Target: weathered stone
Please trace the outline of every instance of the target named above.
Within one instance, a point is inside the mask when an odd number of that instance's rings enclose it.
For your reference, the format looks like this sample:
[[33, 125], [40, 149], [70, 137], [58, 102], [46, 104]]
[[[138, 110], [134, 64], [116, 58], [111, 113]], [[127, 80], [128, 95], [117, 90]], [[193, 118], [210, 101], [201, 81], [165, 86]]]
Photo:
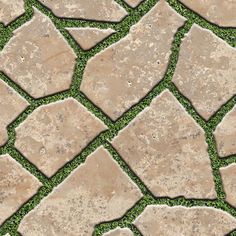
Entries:
[[16, 130], [16, 138], [15, 147], [29, 160], [34, 164], [45, 174], [50, 177], [60, 168], [66, 163], [74, 158], [78, 154], [102, 131], [106, 129], [106, 126], [92, 114], [83, 106], [74, 99], [72, 97], [64, 100], [39, 107], [34, 111], [29, 116]]
[[233, 206], [236, 207], [236, 163], [235, 163], [226, 167], [220, 168], [220, 171], [222, 179], [224, 190], [226, 194], [226, 201]]
[[34, 15], [32, 19], [16, 30], [14, 31], [14, 35], [0, 53], [0, 69], [5, 73], [28, 93], [35, 98], [46, 96], [54, 93], [68, 89], [70, 86], [74, 70], [75, 60], [76, 56], [66, 41], [53, 24], [49, 18], [34, 8]]
[[19, 114], [25, 110], [28, 105], [29, 105], [27, 101], [24, 99], [16, 92], [4, 82], [0, 79], [0, 112], [1, 110], [0, 119], [0, 146], [4, 145], [7, 141], [8, 140], [7, 127]]
[[10, 22], [14, 20], [25, 12], [24, 5], [24, 1], [22, 0], [16, 0], [18, 1], [12, 0], [0, 0], [0, 22], [2, 22], [6, 25], [10, 23]]
[[41, 183], [33, 176], [29, 173], [19, 164], [12, 158], [8, 155], [1, 155], [0, 158], [0, 225], [16, 211], [28, 200], [38, 191], [39, 187], [41, 187]]
[[220, 26], [229, 27], [236, 27], [236, 19], [235, 15], [236, 9], [236, 1], [234, 0], [224, 1], [226, 0], [197, 0], [199, 1], [193, 0], [180, 0], [182, 3], [200, 15], [209, 21], [216, 24]]
[[142, 195], [140, 191], [112, 158], [104, 148], [99, 148], [87, 158], [85, 164], [80, 166], [61, 184], [47, 197], [32, 211], [23, 219], [19, 227], [19, 232], [26, 236], [36, 236], [55, 235], [60, 236], [69, 235], [74, 236], [76, 235], [91, 236], [94, 230], [95, 225], [101, 222], [113, 220], [120, 217], [140, 199]]
[[107, 48], [90, 59], [85, 69], [81, 86], [81, 91], [110, 117], [115, 120], [119, 117], [128, 109], [146, 95], [163, 77], [166, 71], [171, 51], [171, 46], [175, 34], [178, 28], [183, 25], [185, 19], [176, 13], [164, 0], [160, 0], [151, 11], [146, 14], [136, 25], [131, 27], [130, 33], [125, 37], [116, 43]]
[[138, 6], [140, 3], [144, 1], [145, 0], [124, 0], [127, 4], [134, 8]]
[[236, 93], [236, 49], [230, 46], [224, 41], [216, 36], [210, 31], [202, 28], [196, 25], [193, 25], [190, 31], [183, 40], [177, 65], [173, 79], [173, 81], [183, 95], [189, 99], [197, 111], [203, 118], [207, 120], [224, 104]]
[[217, 148], [218, 152], [221, 157], [225, 157], [231, 155], [236, 154], [236, 105], [223, 119], [218, 126], [217, 125], [215, 132], [214, 130], [214, 135], [216, 140]]
[[115, 32], [115, 31], [110, 28], [109, 29], [105, 29], [91, 28], [87, 27], [85, 28], [66, 28], [68, 31], [77, 42], [83, 50], [88, 50], [92, 48], [102, 41], [103, 40]]
[[102, 236], [132, 236], [134, 235], [130, 229], [126, 228], [119, 228], [118, 226], [118, 228], [108, 232], [109, 233], [106, 233]]
[[152, 192], [155, 196], [160, 197], [167, 196], [172, 198], [180, 196], [187, 198], [214, 199], [216, 195], [210, 161], [207, 149], [208, 147], [205, 140], [204, 132], [202, 129], [178, 102], [176, 98], [166, 89], [164, 92], [153, 100], [150, 106], [142, 111], [129, 125], [119, 132], [112, 142], [112, 144], [121, 156]]
[[127, 14], [127, 12], [118, 4], [113, 0], [59, 0], [55, 1], [47, 0], [38, 0], [41, 2], [45, 5], [50, 9], [51, 9], [56, 16], [70, 18], [77, 18], [90, 20], [103, 21], [118, 22], [122, 20]]
[[156, 235], [169, 236], [177, 235], [186, 236], [223, 236], [229, 233], [236, 228], [236, 220], [230, 215], [224, 211], [209, 207], [193, 207], [189, 208], [180, 206], [171, 207], [164, 205], [151, 205], [147, 206], [143, 213], [136, 219], [134, 223], [138, 228], [144, 236], [152, 236]]

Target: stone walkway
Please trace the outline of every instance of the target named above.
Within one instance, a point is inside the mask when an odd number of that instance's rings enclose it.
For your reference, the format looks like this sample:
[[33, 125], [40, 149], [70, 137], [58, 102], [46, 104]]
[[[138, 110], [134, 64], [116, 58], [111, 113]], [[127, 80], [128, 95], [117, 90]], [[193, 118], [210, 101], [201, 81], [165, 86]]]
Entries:
[[213, 236], [236, 235], [236, 13], [236, 1], [208, 0], [152, 0], [0, 0], [0, 211], [0, 236], [133, 236]]

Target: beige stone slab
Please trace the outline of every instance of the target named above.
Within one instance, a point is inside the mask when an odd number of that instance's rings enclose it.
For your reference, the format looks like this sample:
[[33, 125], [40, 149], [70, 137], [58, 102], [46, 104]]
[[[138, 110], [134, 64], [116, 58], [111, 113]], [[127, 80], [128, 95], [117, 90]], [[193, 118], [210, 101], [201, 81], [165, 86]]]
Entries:
[[144, 1], [145, 0], [124, 0], [127, 4], [134, 8], [138, 6], [140, 3]]
[[177, 29], [184, 24], [185, 19], [176, 13], [164, 0], [160, 0], [136, 25], [132, 26], [128, 35], [116, 43], [105, 49], [89, 60], [85, 69], [81, 86], [80, 88], [82, 92], [108, 115], [111, 119], [115, 120], [147, 94], [163, 77], [166, 71], [168, 65], [172, 42]]
[[180, 0], [182, 3], [200, 15], [209, 21], [220, 26], [229, 27], [236, 27], [236, 18], [235, 14], [236, 10], [236, 1], [234, 0], [197, 0], [199, 1], [193, 0]]
[[234, 163], [226, 167], [220, 168], [220, 172], [223, 184], [224, 190], [226, 194], [226, 201], [233, 206], [236, 207], [236, 163]]
[[15, 147], [30, 161], [34, 164], [45, 174], [50, 177], [57, 172], [59, 168], [60, 168], [82, 151], [99, 133], [106, 129], [106, 126], [83, 106], [73, 98], [69, 98], [64, 100], [42, 106], [33, 111], [24, 122], [20, 124], [16, 131], [16, 138]]
[[23, 167], [7, 154], [8, 155], [1, 155], [0, 158], [0, 225], [8, 218], [14, 213], [28, 200], [38, 191], [39, 187], [41, 187], [41, 183], [32, 175], [23, 168]]
[[194, 120], [179, 103], [175, 97], [167, 90], [155, 98], [152, 102], [149, 107], [145, 108], [131, 123], [118, 133], [118, 135], [112, 141], [112, 145], [131, 168], [141, 179], [156, 197], [162, 197], [166, 196], [172, 198], [183, 196], [186, 198], [207, 199], [216, 199], [216, 194], [209, 156], [207, 151], [208, 146], [205, 140], [204, 131]]
[[0, 117], [0, 146], [4, 145], [7, 142], [8, 138], [7, 130], [7, 126], [19, 116], [21, 112], [23, 112], [26, 108], [29, 105], [27, 101], [23, 98], [15, 91], [4, 82], [4, 81], [0, 80], [0, 112], [1, 110]]
[[66, 28], [67, 30], [77, 42], [83, 50], [89, 50], [95, 46], [103, 40], [115, 32], [114, 30], [110, 28], [106, 29], [102, 29], [86, 27], [84, 28]]
[[181, 47], [178, 61], [173, 79], [174, 82], [182, 94], [190, 100], [196, 110], [203, 118], [207, 120], [224, 104], [236, 93], [236, 49], [228, 45], [226, 42], [219, 38], [210, 31], [202, 28], [194, 24], [183, 40]]
[[132, 236], [134, 235], [130, 229], [126, 228], [119, 228], [119, 227], [115, 229], [108, 232], [102, 235], [105, 236]]
[[6, 74], [16, 83], [20, 86], [28, 93], [35, 98], [43, 97], [64, 90], [69, 89], [74, 71], [75, 61], [76, 56], [71, 48], [66, 41], [47, 16], [42, 14], [42, 13], [34, 8], [34, 15], [31, 20], [13, 32], [14, 36], [9, 41], [0, 53], [0, 70]]
[[214, 130], [214, 135], [216, 140], [217, 148], [218, 152], [221, 157], [225, 157], [231, 155], [236, 154], [236, 106], [234, 106], [234, 108], [227, 114], [216, 128], [215, 132]]
[[41, 2], [50, 9], [51, 9], [56, 16], [60, 17], [71, 18], [75, 18], [100, 21], [114, 22], [118, 22], [122, 20], [127, 14], [126, 10], [113, 0], [59, 0], [55, 1], [49, 0], [38, 0]]
[[22, 15], [25, 11], [24, 6], [24, 0], [0, 0], [0, 22], [4, 23], [6, 25], [10, 23], [10, 22], [14, 20], [18, 17]]
[[102, 147], [98, 149], [87, 158], [85, 163], [78, 167], [75, 171], [71, 173], [69, 177], [56, 188], [32, 211], [25, 216], [18, 229], [21, 234], [25, 236], [43, 236], [47, 235], [54, 236], [66, 236], [64, 235], [76, 236], [80, 235], [87, 236], [91, 236], [94, 230], [95, 225], [101, 222], [110, 221], [119, 218], [124, 215], [126, 211], [132, 207], [142, 196], [141, 192], [137, 187], [123, 171], [106, 150]]
[[211, 207], [193, 207], [189, 208], [180, 206], [171, 207], [164, 205], [151, 205], [147, 206], [143, 213], [136, 219], [134, 223], [138, 228], [141, 232], [143, 236], [174, 236], [172, 235], [181, 236], [224, 236], [229, 233], [236, 228], [236, 219], [227, 213], [221, 210], [216, 209]]

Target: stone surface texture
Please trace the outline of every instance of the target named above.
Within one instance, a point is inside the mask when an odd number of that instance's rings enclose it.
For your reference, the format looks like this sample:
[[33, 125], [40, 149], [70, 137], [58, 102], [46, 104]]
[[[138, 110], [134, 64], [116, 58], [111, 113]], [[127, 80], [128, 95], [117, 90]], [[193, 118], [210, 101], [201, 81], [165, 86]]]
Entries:
[[38, 0], [41, 2], [50, 9], [52, 10], [55, 15], [59, 17], [72, 18], [76, 18], [83, 19], [100, 21], [117, 22], [121, 21], [127, 14], [127, 12], [117, 3], [113, 0], [59, 0], [55, 1], [49, 0]]
[[4, 145], [8, 140], [7, 127], [18, 115], [25, 110], [28, 105], [29, 105], [27, 101], [24, 99], [15, 91], [4, 82], [0, 79], [0, 109], [1, 113], [0, 118], [0, 146]]
[[127, 4], [134, 8], [138, 6], [140, 3], [144, 1], [145, 0], [124, 0]]
[[134, 235], [130, 229], [126, 228], [118, 228], [116, 229], [115, 229], [111, 231], [108, 231], [110, 232], [104, 234], [103, 236], [134, 236]]
[[167, 90], [154, 99], [149, 107], [144, 109], [129, 125], [119, 132], [117, 137], [111, 143], [126, 162], [142, 180], [155, 196], [160, 197], [167, 196], [172, 198], [180, 196], [187, 198], [207, 198], [212, 199], [216, 198], [213, 178], [209, 156], [207, 150], [208, 147], [206, 143], [204, 133], [202, 129], [178, 102], [176, 98]]
[[230, 215], [221, 210], [209, 207], [194, 207], [190, 208], [179, 206], [171, 207], [164, 205], [155, 206], [151, 205], [146, 207], [142, 214], [136, 219], [134, 223], [138, 228], [144, 236], [155, 236], [153, 235], [171, 236], [175, 235], [182, 236], [224, 236], [229, 233], [236, 228], [236, 220]]
[[92, 48], [102, 41], [103, 40], [112, 34], [116, 32], [110, 28], [106, 29], [91, 28], [87, 27], [85, 28], [67, 28], [67, 30], [77, 42], [83, 50], [88, 50]]
[[178, 28], [184, 24], [185, 19], [176, 13], [164, 0], [160, 0], [136, 25], [132, 26], [128, 35], [96, 55], [88, 61], [87, 65], [84, 72], [82, 83], [80, 88], [82, 92], [108, 115], [111, 119], [115, 120], [123, 114], [128, 109], [135, 104], [151, 90], [163, 77], [167, 69], [173, 38]]
[[82, 151], [99, 133], [106, 129], [105, 125], [93, 115], [83, 106], [73, 98], [69, 98], [67, 99], [39, 107], [16, 129], [16, 138], [15, 147], [29, 160], [34, 164], [45, 174], [50, 178], [56, 171]]
[[37, 179], [28, 172], [10, 156], [8, 155], [1, 155], [0, 158], [0, 225], [21, 207], [21, 205], [31, 198], [38, 190], [41, 184]]
[[66, 41], [59, 32], [48, 17], [44, 15], [39, 11], [34, 8], [34, 15], [31, 20], [13, 32], [14, 35], [0, 53], [0, 70], [4, 72], [11, 79], [24, 89], [30, 95], [35, 98], [43, 97], [64, 90], [69, 89], [74, 71], [75, 61], [76, 56]]
[[76, 235], [91, 236], [94, 230], [95, 225], [101, 222], [113, 220], [120, 217], [140, 199], [142, 195], [139, 189], [131, 182], [129, 178], [121, 169], [104, 148], [100, 147], [86, 159], [86, 163], [79, 167], [61, 184], [32, 211], [24, 218], [19, 227], [19, 232], [25, 236], [36, 236], [55, 235], [60, 236], [69, 235], [74, 236]]
[[236, 49], [228, 45], [226, 42], [219, 38], [210, 31], [202, 28], [194, 24], [189, 32], [183, 40], [177, 65], [173, 79], [173, 81], [183, 95], [189, 99], [197, 111], [203, 118], [207, 120], [224, 104], [236, 93]]

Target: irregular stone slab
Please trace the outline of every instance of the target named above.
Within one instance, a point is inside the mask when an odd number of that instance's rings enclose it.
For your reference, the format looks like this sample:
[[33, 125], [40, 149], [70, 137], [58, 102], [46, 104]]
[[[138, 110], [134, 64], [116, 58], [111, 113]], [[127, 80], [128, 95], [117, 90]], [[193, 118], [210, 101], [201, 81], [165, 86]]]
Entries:
[[218, 126], [217, 125], [215, 132], [214, 130], [214, 135], [216, 140], [217, 148], [218, 152], [221, 157], [225, 157], [231, 155], [236, 154], [236, 105], [223, 119]]
[[202, 0], [197, 0], [199, 1], [193, 0], [180, 0], [182, 3], [200, 15], [209, 21], [216, 24], [220, 26], [229, 27], [235, 27], [236, 25], [236, 19], [235, 15], [236, 9], [236, 1], [232, 0], [233, 1], [215, 0], [206, 0], [208, 1]]
[[10, 22], [14, 20], [25, 12], [24, 5], [24, 1], [22, 0], [16, 0], [18, 1], [12, 0], [0, 0], [0, 22], [4, 23], [6, 25], [10, 23]]
[[135, 26], [132, 26], [129, 34], [118, 42], [112, 45], [89, 60], [84, 72], [82, 83], [80, 88], [82, 92], [108, 115], [111, 119], [115, 120], [133, 105], [137, 103], [142, 98], [162, 79], [166, 71], [168, 65], [169, 57], [171, 53], [171, 45], [175, 34], [178, 28], [184, 24], [185, 19], [176, 13], [164, 0], [160, 0], [151, 11], [146, 14]]
[[166, 196], [172, 198], [183, 196], [186, 198], [207, 199], [215, 199], [216, 195], [209, 156], [207, 151], [208, 146], [205, 140], [204, 131], [185, 110], [178, 102], [176, 98], [167, 90], [166, 90], [153, 100], [150, 106], [145, 109], [126, 127], [118, 133], [118, 136], [113, 139], [112, 144], [121, 156], [141, 179], [156, 197], [162, 197]]
[[46, 96], [64, 90], [69, 89], [74, 71], [75, 61], [76, 56], [70, 46], [53, 24], [49, 18], [34, 8], [34, 15], [32, 19], [16, 30], [14, 31], [14, 35], [6, 45], [0, 54], [0, 69], [28, 93], [35, 98]]
[[108, 233], [103, 234], [103, 236], [132, 236], [134, 235], [130, 229], [126, 228], [119, 228], [118, 226], [118, 228], [108, 232]]
[[62, 183], [32, 211], [23, 219], [19, 227], [19, 232], [25, 236], [38, 236], [53, 235], [62, 236], [66, 235], [77, 236], [75, 235], [91, 236], [94, 230], [95, 225], [101, 222], [108, 221], [119, 218], [139, 200], [143, 196], [137, 187], [123, 171], [104, 148], [99, 148], [87, 158], [85, 163], [80, 166]]
[[127, 4], [134, 8], [138, 6], [140, 3], [144, 1], [145, 0], [124, 0]]
[[16, 131], [16, 138], [15, 147], [31, 162], [35, 165], [45, 174], [50, 178], [60, 168], [66, 163], [74, 158], [78, 154], [101, 132], [106, 129], [106, 126], [83, 106], [73, 98], [69, 98], [61, 101], [42, 106], [33, 111], [24, 122], [20, 124]]
[[14, 213], [27, 201], [35, 194], [42, 185], [35, 177], [28, 172], [18, 163], [12, 158], [8, 155], [1, 155], [0, 158], [0, 226], [8, 218]]
[[105, 29], [91, 28], [87, 27], [85, 28], [66, 28], [68, 31], [77, 42], [83, 50], [88, 50], [92, 48], [98, 44], [100, 42], [115, 32], [115, 31], [110, 28], [109, 29]]
[[191, 29], [182, 42], [178, 61], [173, 79], [173, 81], [183, 95], [189, 99], [197, 111], [203, 118], [207, 120], [224, 104], [236, 93], [236, 49], [230, 46], [224, 41], [216, 36], [210, 31], [202, 28], [194, 24]]
[[29, 105], [27, 101], [23, 98], [15, 91], [4, 82], [0, 79], [0, 112], [1, 110], [0, 119], [0, 146], [4, 145], [7, 142], [8, 138], [7, 130], [7, 126], [19, 116], [21, 112], [23, 112], [26, 108]]
[[155, 236], [158, 231], [158, 235], [167, 236], [177, 235], [186, 236], [224, 236], [229, 233], [236, 228], [236, 220], [232, 216], [225, 212], [211, 207], [193, 207], [189, 208], [180, 206], [171, 207], [164, 205], [151, 205], [147, 206], [143, 213], [136, 219], [134, 223], [138, 228], [144, 236]]
[[222, 179], [224, 190], [226, 194], [226, 201], [233, 206], [236, 207], [236, 165], [235, 163], [226, 167], [220, 168], [220, 171]]
[[117, 3], [113, 0], [98, 0], [100, 1], [94, 0], [59, 0], [55, 1], [47, 0], [38, 0], [41, 2], [54, 12], [54, 14], [59, 17], [72, 18], [77, 18], [89, 20], [103, 21], [112, 22], [119, 22], [128, 14], [125, 9], [124, 9]]

